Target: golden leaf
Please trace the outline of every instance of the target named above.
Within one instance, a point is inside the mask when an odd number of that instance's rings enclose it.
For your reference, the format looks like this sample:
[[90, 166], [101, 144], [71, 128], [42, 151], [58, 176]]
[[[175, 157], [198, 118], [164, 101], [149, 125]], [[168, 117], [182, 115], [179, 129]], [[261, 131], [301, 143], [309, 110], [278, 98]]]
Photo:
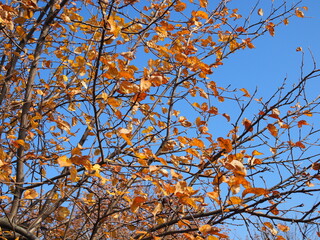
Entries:
[[62, 167], [67, 167], [72, 165], [72, 161], [66, 156], [65, 155], [60, 157], [57, 159], [57, 161], [61, 168]]
[[29, 189], [25, 191], [24, 194], [24, 198], [27, 199], [36, 199], [34, 198], [38, 197], [38, 193], [33, 189]]
[[252, 153], [252, 155], [262, 155], [264, 154], [256, 150], [255, 149]]
[[186, 4], [180, 1], [179, 0], [175, 6], [174, 4], [174, 7], [175, 11], [180, 12], [184, 10], [185, 10], [186, 6]]
[[57, 211], [56, 216], [57, 220], [61, 221], [65, 219], [70, 213], [69, 209], [66, 207], [59, 207]]
[[207, 224], [206, 225], [202, 225], [199, 229], [199, 231], [203, 234], [207, 234], [212, 230], [212, 226]]
[[231, 196], [229, 200], [230, 204], [241, 204], [243, 200], [239, 197], [233, 196], [232, 197]]
[[201, 140], [197, 138], [192, 138], [192, 139], [189, 143], [190, 146], [195, 146], [200, 148], [204, 148], [205, 146], [202, 140]]
[[206, 12], [202, 11], [193, 11], [192, 14], [194, 17], [199, 17], [204, 19], [208, 19], [208, 14]]
[[243, 88], [239, 89], [243, 92], [244, 92], [244, 95], [242, 96], [249, 97], [251, 96], [248, 91], [247, 89]]

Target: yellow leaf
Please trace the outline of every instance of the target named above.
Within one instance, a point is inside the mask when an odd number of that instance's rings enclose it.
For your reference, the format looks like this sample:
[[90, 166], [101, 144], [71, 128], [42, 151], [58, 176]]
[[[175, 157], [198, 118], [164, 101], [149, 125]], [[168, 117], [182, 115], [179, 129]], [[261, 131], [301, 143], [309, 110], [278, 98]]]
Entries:
[[24, 198], [27, 199], [33, 199], [37, 197], [38, 197], [38, 193], [33, 189], [29, 189], [25, 191], [24, 194]]
[[149, 127], [143, 130], [142, 133], [149, 133], [155, 128], [153, 126], [149, 126]]
[[62, 77], [63, 81], [67, 82], [68, 81], [68, 77], [66, 75], [62, 75]]
[[181, 202], [190, 206], [194, 208], [197, 208], [197, 206], [194, 200], [192, 199], [194, 198], [186, 197], [182, 197], [180, 200]]

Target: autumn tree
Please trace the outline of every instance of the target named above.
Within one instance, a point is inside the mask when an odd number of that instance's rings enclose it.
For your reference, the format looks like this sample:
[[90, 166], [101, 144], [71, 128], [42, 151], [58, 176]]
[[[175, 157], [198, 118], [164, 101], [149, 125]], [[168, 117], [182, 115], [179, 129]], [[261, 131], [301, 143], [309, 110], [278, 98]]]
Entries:
[[246, 16], [233, 6], [233, 1], [183, 0], [28, 0], [0, 2], [0, 117], [0, 153], [1, 215], [0, 222], [2, 238], [18, 239], [227, 239], [236, 226], [253, 239], [251, 232], [261, 231], [283, 240], [291, 226], [305, 224], [319, 226], [318, 180], [320, 167], [318, 145], [319, 124], [315, 120], [319, 112], [319, 98], [310, 98], [306, 91], [308, 82], [320, 74], [315, 64], [310, 72], [302, 74], [294, 86], [279, 84], [279, 89], [270, 97], [261, 98], [263, 92], [249, 92], [245, 87], [238, 89], [222, 87], [231, 84], [214, 81], [214, 72], [238, 51], [253, 51], [255, 39], [275, 34], [279, 25], [288, 25], [291, 18], [303, 18], [307, 10], [301, 2], [264, 1], [263, 6], [253, 1]]

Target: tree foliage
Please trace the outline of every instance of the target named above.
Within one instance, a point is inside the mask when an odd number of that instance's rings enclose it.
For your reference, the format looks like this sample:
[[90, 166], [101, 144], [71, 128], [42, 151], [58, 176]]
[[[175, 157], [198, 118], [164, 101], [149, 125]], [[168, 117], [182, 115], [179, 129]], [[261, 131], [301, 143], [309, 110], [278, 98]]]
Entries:
[[[311, 99], [304, 91], [309, 80], [318, 76], [319, 70], [315, 67], [308, 74], [303, 74], [293, 88], [283, 84], [270, 98], [259, 98], [259, 93], [251, 93], [245, 88], [233, 90], [214, 80], [214, 72], [236, 51], [252, 51], [255, 39], [268, 35], [275, 36], [278, 25], [286, 25], [292, 17], [303, 18], [307, 9], [300, 4], [271, 1], [268, 9], [253, 3], [247, 16], [231, 6], [233, 1], [183, 0], [85, 0], [81, 1], [57, 0], [23, 0], [0, 3], [0, 93], [1, 115], [0, 138], [1, 229], [3, 238], [39, 239], [228, 239], [235, 223], [248, 231], [257, 228], [282, 240], [292, 224], [318, 224], [319, 215], [314, 214], [320, 204], [311, 196], [320, 193], [316, 183], [319, 179], [319, 154], [313, 150], [318, 144], [319, 125], [311, 123], [319, 111], [319, 98]], [[309, 198], [311, 203], [301, 207], [301, 198]]]

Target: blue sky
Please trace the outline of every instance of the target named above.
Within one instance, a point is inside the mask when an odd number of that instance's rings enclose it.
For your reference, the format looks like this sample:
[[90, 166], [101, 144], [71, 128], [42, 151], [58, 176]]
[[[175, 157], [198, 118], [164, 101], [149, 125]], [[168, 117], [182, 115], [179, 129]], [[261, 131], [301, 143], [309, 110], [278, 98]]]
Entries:
[[[245, 87], [249, 90], [253, 91], [257, 85], [261, 96], [266, 96], [266, 93], [272, 94], [282, 82], [287, 75], [289, 80], [296, 81], [300, 74], [300, 69], [302, 57], [302, 52], [296, 52], [296, 47], [301, 47], [305, 53], [304, 59], [306, 67], [305, 71], [309, 70], [312, 66], [312, 60], [309, 52], [309, 48], [317, 61], [320, 62], [320, 1], [316, 0], [310, 0], [301, 5], [309, 7], [305, 14], [305, 18], [299, 18], [295, 17], [290, 19], [289, 25], [283, 25], [276, 28], [274, 38], [268, 34], [257, 39], [254, 43], [256, 48], [251, 50], [247, 49], [243, 51], [239, 51], [230, 56], [228, 60], [224, 60], [224, 65], [219, 67], [216, 71], [213, 77], [219, 84], [227, 85], [231, 83], [233, 87], [241, 88]], [[314, 87], [315, 92], [318, 92], [319, 87]], [[239, 0], [233, 2], [239, 5]], [[243, 2], [247, 1], [241, 1], [244, 6]], [[314, 84], [318, 84], [316, 81]]]

